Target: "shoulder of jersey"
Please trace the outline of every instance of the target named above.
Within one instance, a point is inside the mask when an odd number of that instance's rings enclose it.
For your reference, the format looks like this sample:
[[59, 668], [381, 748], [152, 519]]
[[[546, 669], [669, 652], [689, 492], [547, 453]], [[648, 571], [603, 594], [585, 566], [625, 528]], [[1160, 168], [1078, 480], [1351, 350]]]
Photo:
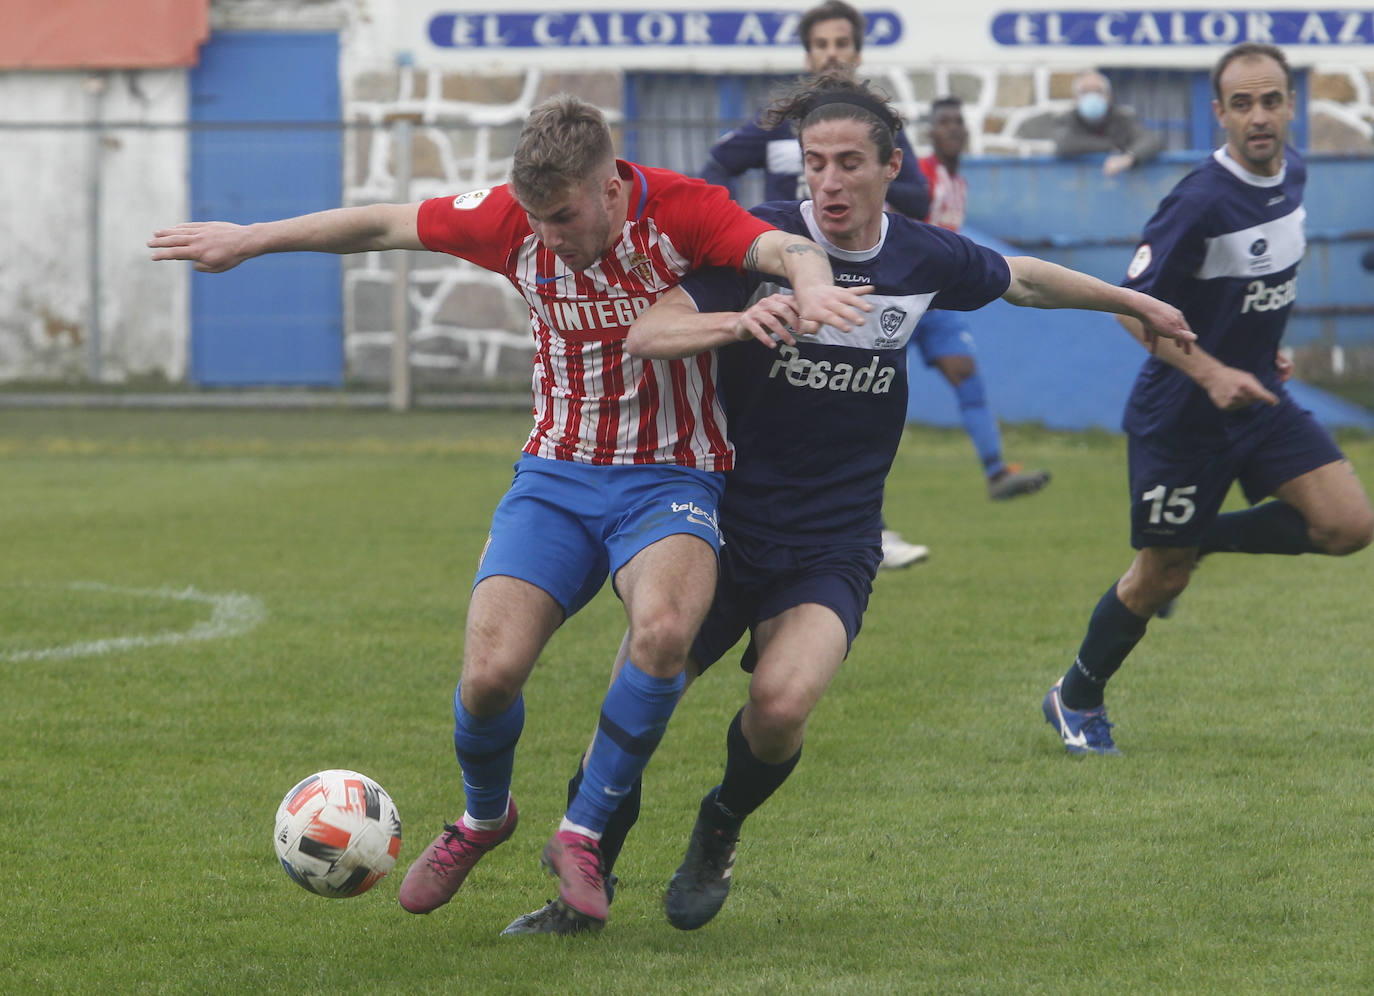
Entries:
[[806, 229], [801, 214], [799, 202], [771, 201], [754, 206], [749, 212], [780, 229], [806, 234]]

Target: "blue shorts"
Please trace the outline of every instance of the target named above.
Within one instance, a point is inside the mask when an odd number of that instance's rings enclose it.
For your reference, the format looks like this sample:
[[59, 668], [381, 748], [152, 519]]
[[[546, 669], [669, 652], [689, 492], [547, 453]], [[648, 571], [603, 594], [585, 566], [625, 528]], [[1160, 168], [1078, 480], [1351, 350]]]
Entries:
[[[758, 624], [802, 603], [818, 603], [837, 613], [847, 633], [847, 650], [858, 634], [881, 557], [879, 543], [810, 548], [787, 546], [730, 531], [727, 523], [727, 537], [720, 554], [721, 570], [713, 603], [697, 635], [692, 652], [701, 672], [706, 670]], [[752, 644], [740, 664], [747, 671], [753, 671]]]
[[666, 536], [685, 533], [698, 536], [718, 552], [720, 545], [717, 510], [724, 486], [723, 474], [674, 465], [596, 466], [523, 455], [515, 466], [514, 480], [494, 512], [490, 534], [473, 585], [493, 575], [513, 576], [544, 589], [563, 607], [566, 619], [590, 601], [606, 580], [643, 549]]
[[948, 356], [975, 356], [975, 345], [964, 313], [960, 312], [936, 309], [927, 311], [919, 320], [912, 336], [911, 343], [915, 345], [925, 366], [933, 366], [938, 359]]
[[1154, 437], [1128, 436], [1128, 459], [1131, 496], [1132, 547], [1196, 547], [1205, 528], [1215, 519], [1233, 483], [1239, 481], [1246, 500], [1253, 505], [1296, 477], [1344, 458], [1337, 444], [1311, 413], [1285, 398], [1269, 417], [1222, 448], [1205, 450], [1165, 443]]

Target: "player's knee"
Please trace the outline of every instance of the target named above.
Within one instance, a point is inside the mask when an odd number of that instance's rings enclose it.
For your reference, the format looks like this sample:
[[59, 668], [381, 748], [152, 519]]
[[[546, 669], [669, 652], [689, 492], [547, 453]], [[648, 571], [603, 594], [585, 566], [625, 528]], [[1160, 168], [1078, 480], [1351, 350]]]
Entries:
[[688, 619], [682, 612], [670, 610], [651, 614], [649, 618], [635, 623], [632, 627], [628, 656], [639, 668], [659, 674], [665, 668], [680, 670], [684, 667], [698, 623], [696, 619]]
[[1374, 516], [1366, 509], [1361, 515], [1353, 517], [1337, 522], [1311, 526], [1310, 533], [1314, 546], [1323, 553], [1332, 556], [1346, 556], [1368, 547], [1374, 538]]
[[952, 355], [938, 358], [935, 364], [953, 387], [958, 387], [976, 373], [976, 364], [972, 356]]
[[1188, 585], [1195, 561], [1180, 560], [1167, 563], [1156, 564], [1133, 575], [1128, 597], [1123, 598], [1129, 607], [1146, 615], [1151, 615], [1166, 603], [1179, 597]]
[[504, 668], [492, 661], [465, 661], [460, 693], [464, 707], [475, 716], [491, 716], [502, 712], [513, 704], [521, 692], [523, 680], [519, 672]]
[[772, 695], [751, 697], [752, 717], [751, 726], [755, 736], [761, 743], [771, 747], [782, 747], [800, 739], [809, 716], [811, 703], [801, 696], [789, 695], [784, 691]]

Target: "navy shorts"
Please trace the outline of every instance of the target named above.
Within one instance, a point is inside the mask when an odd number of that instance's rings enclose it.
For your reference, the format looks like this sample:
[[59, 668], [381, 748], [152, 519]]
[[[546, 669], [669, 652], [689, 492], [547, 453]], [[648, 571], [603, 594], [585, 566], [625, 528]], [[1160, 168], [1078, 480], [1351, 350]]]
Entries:
[[[827, 547], [794, 547], [737, 533], [726, 526], [726, 539], [720, 551], [721, 570], [712, 606], [696, 637], [692, 653], [701, 671], [706, 670], [758, 624], [802, 603], [818, 603], [836, 612], [847, 633], [847, 651], [858, 634], [881, 557], [881, 545], [857, 543]], [[753, 671], [752, 644], [740, 664], [747, 671]]]
[[926, 311], [918, 322], [911, 340], [919, 352], [925, 367], [933, 366], [938, 359], [948, 356], [975, 356], [975, 344], [964, 313], [938, 309]]
[[724, 484], [723, 474], [673, 465], [597, 466], [524, 455], [515, 466], [515, 479], [497, 507], [473, 585], [493, 575], [511, 576], [531, 583], [550, 593], [569, 617], [590, 601], [610, 575], [651, 544], [672, 534], [694, 534], [718, 551], [720, 546], [717, 511]]
[[1132, 547], [1196, 547], [1205, 528], [1215, 519], [1233, 483], [1239, 481], [1246, 500], [1252, 505], [1272, 494], [1279, 486], [1310, 471], [1345, 458], [1333, 439], [1311, 414], [1285, 397], [1277, 409], [1244, 434], [1218, 450], [1172, 445], [1155, 437], [1128, 436], [1128, 459], [1131, 496]]

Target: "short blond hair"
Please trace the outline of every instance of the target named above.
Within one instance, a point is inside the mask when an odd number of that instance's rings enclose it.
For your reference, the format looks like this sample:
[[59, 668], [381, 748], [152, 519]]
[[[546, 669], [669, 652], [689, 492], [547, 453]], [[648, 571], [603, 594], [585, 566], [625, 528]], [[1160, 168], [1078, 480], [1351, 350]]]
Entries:
[[541, 102], [533, 108], [518, 138], [510, 178], [511, 191], [522, 204], [533, 206], [546, 204], [572, 187], [585, 183], [615, 161], [615, 150], [609, 126], [598, 108], [572, 95], [560, 93]]

